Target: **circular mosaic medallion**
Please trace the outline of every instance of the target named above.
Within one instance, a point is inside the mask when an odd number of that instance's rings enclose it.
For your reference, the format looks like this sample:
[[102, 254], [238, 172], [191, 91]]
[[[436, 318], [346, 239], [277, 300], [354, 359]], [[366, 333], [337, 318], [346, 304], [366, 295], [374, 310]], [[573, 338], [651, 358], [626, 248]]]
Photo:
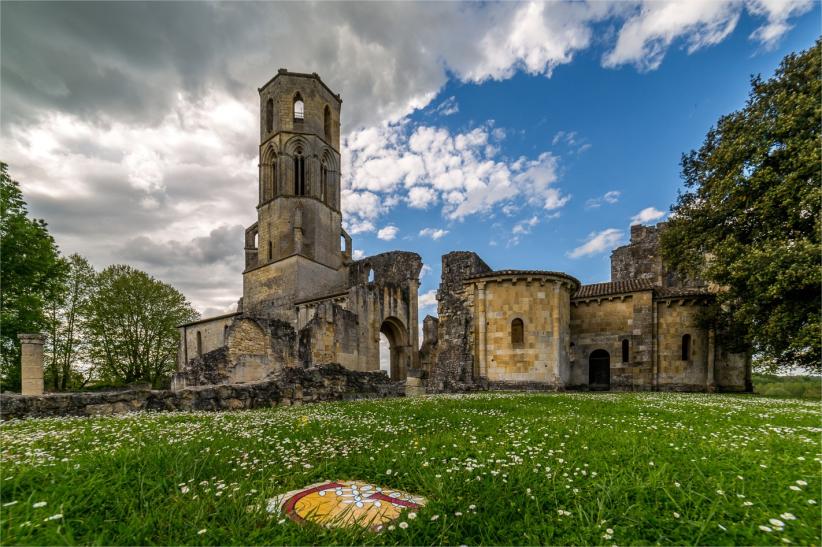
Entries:
[[378, 530], [388, 523], [398, 518], [404, 509], [417, 509], [425, 504], [425, 499], [402, 491], [390, 489], [359, 481], [334, 481], [312, 485], [299, 490], [286, 493], [269, 500], [268, 511], [280, 511], [296, 522], [308, 521], [325, 526], [357, 526], [368, 527]]

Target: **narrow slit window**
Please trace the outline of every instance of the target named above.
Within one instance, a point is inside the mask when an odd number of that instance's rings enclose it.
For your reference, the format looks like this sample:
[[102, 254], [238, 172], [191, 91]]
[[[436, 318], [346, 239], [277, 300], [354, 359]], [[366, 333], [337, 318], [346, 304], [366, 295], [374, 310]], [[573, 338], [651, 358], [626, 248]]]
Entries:
[[628, 339], [623, 339], [622, 342], [622, 362], [624, 363], [628, 363], [629, 361], [629, 343]]
[[203, 348], [201, 331], [197, 331], [196, 334], [196, 348], [198, 357], [202, 357], [203, 355]]
[[689, 360], [691, 355], [691, 337], [688, 333], [682, 336], [682, 355], [681, 357], [683, 361]]
[[268, 259], [269, 261], [273, 259], [273, 245], [271, 241], [269, 241], [268, 244], [267, 248], [268, 252]]
[[274, 108], [273, 99], [269, 98], [266, 104], [265, 117], [265, 124], [266, 132], [270, 133], [273, 129], [273, 122]]
[[324, 132], [327, 142], [331, 143], [331, 113], [330, 109], [328, 105], [326, 105], [324, 111]]
[[511, 341], [513, 345], [520, 345], [524, 343], [524, 324], [522, 319], [517, 318], [512, 321], [511, 326]]

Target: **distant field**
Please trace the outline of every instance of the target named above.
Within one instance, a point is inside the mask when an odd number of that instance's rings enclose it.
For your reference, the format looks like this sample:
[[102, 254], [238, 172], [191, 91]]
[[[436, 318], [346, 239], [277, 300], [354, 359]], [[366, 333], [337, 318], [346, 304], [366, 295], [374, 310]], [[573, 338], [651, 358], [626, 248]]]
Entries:
[[[145, 414], [95, 419], [46, 419], [2, 424], [0, 522], [3, 544], [609, 544], [820, 544], [822, 412], [818, 402], [746, 396], [654, 393], [566, 394], [489, 394], [324, 404], [267, 410], [226, 413]], [[378, 533], [305, 527], [266, 512], [267, 498], [313, 483], [335, 479], [360, 479], [426, 496], [430, 503], [404, 525]]]

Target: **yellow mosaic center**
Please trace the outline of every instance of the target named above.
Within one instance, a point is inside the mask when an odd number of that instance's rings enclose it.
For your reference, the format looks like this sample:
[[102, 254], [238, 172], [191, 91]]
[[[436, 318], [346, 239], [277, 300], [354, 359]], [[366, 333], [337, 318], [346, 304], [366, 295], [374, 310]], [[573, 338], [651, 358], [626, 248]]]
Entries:
[[425, 505], [426, 499], [402, 491], [390, 489], [360, 481], [332, 481], [312, 485], [299, 490], [288, 492], [270, 500], [269, 510], [279, 510], [293, 520], [299, 522], [309, 521], [324, 526], [355, 526], [368, 527], [378, 530], [388, 523], [397, 519], [404, 510], [409, 509], [413, 510]]

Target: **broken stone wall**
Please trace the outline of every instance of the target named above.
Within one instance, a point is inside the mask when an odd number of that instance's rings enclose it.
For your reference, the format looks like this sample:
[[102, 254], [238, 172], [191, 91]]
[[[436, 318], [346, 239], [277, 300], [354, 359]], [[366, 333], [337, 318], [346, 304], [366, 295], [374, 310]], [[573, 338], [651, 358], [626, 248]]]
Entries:
[[349, 369], [355, 370], [358, 360], [358, 319], [357, 315], [332, 302], [325, 302], [315, 308], [313, 317], [299, 333], [299, 348], [298, 352], [302, 367], [309, 367], [313, 365], [331, 363], [338, 363]]
[[211, 411], [247, 409], [327, 401], [404, 396], [404, 383], [391, 381], [384, 372], [363, 372], [349, 371], [337, 363], [304, 369], [299, 367], [285, 368], [275, 380], [246, 384], [231, 384], [191, 387], [177, 391], [141, 389], [105, 392], [60, 393], [37, 396], [25, 396], [14, 394], [0, 394], [0, 416], [3, 420], [55, 416], [93, 416], [117, 414], [138, 411]]
[[188, 386], [252, 382], [262, 381], [270, 378], [283, 367], [291, 367], [297, 365], [297, 333], [289, 323], [275, 319], [253, 319], [241, 316], [235, 316], [229, 325], [225, 325], [225, 344], [198, 357], [191, 358], [173, 375], [172, 386], [176, 390]]
[[436, 363], [427, 384], [429, 391], [445, 391], [466, 389], [476, 381], [473, 375], [474, 363], [474, 324], [471, 309], [472, 296], [465, 294], [463, 283], [469, 277], [490, 272], [491, 268], [474, 252], [456, 251], [442, 256], [442, 270], [440, 287], [437, 294], [439, 322]]
[[423, 377], [426, 378], [430, 376], [436, 364], [436, 360], [438, 345], [438, 336], [439, 320], [435, 317], [427, 315], [423, 321], [423, 341], [419, 353], [420, 367], [424, 373]]
[[615, 249], [611, 255], [611, 282], [637, 279], [646, 279], [659, 286], [664, 286], [665, 275], [659, 251], [659, 233], [666, 223], [660, 223], [655, 226], [649, 226], [635, 225], [631, 226], [631, 238], [629, 244]]

